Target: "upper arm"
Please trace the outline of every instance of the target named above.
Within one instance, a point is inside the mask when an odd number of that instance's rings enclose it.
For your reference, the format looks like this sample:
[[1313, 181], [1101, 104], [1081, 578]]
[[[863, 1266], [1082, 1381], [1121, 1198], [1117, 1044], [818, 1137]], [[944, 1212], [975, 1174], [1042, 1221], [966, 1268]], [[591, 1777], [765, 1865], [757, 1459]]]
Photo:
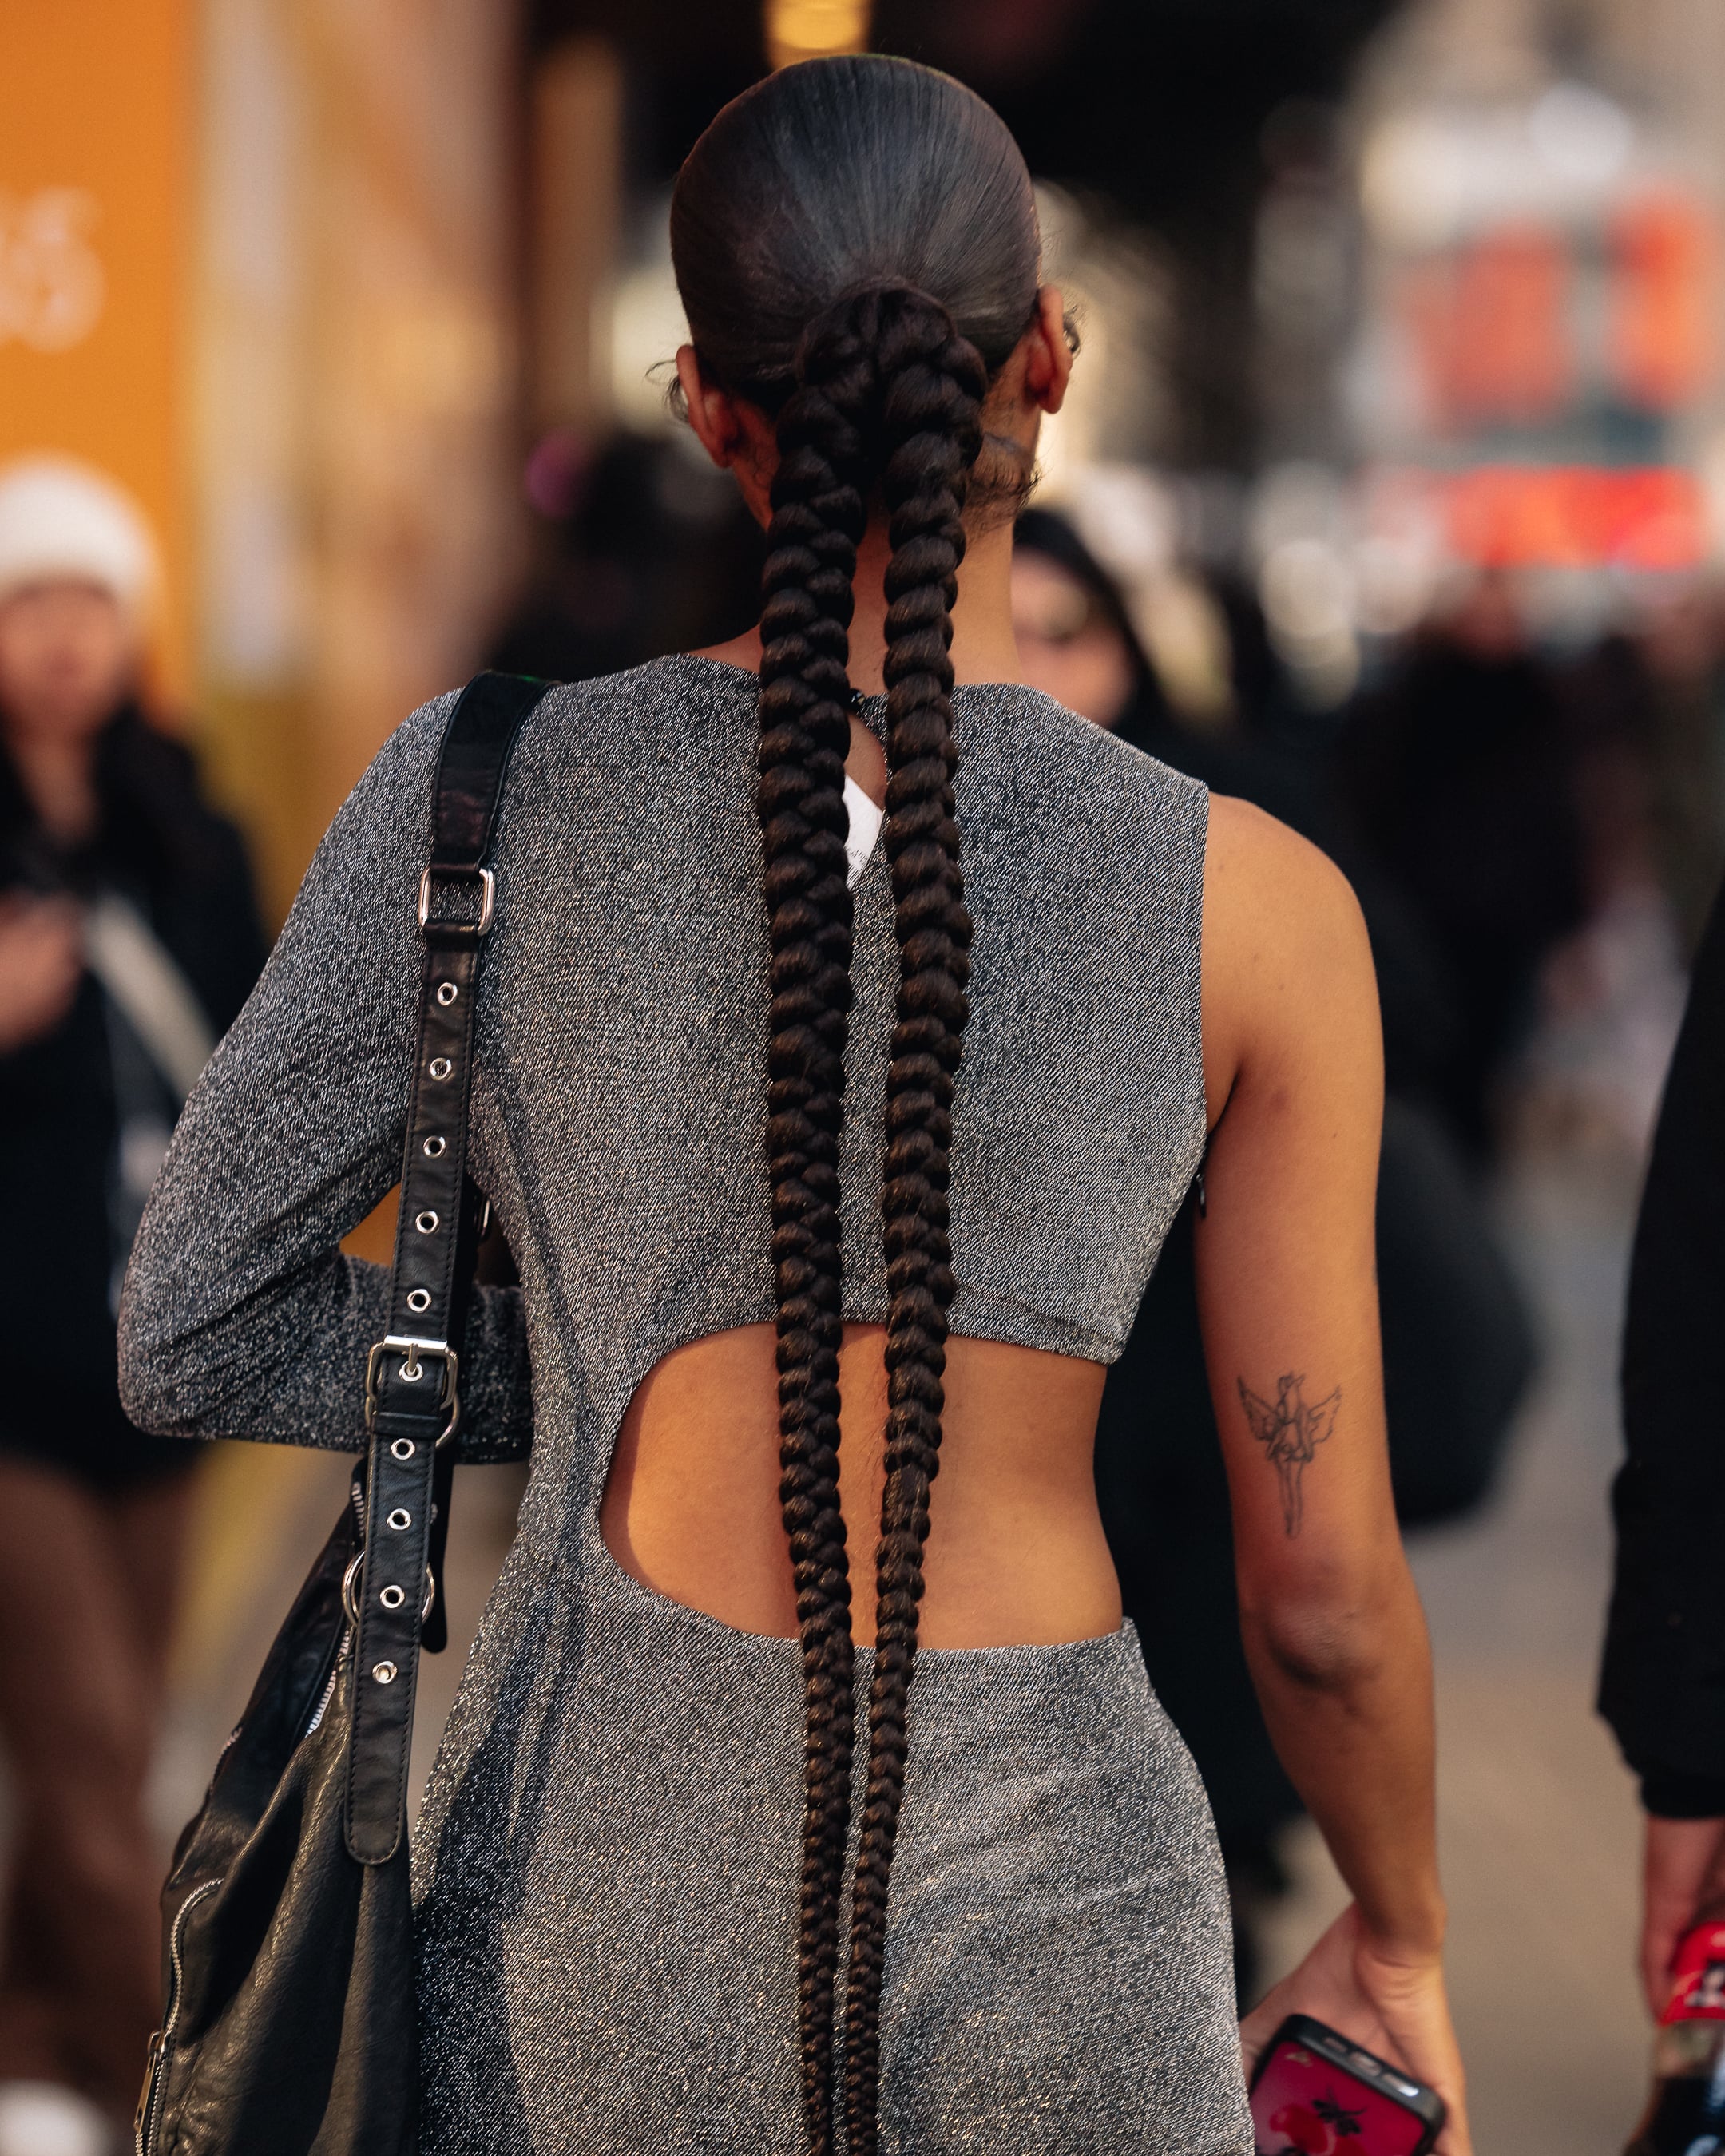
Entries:
[[366, 1337], [381, 1332], [382, 1293], [375, 1270], [340, 1257], [338, 1241], [393, 1186], [403, 1139], [420, 961], [414, 911], [418, 868], [429, 835], [429, 788], [445, 705], [426, 706], [390, 739], [332, 823], [260, 979], [187, 1102], [135, 1245], [121, 1317], [121, 1383], [129, 1410], [144, 1425], [180, 1434], [270, 1436], [314, 1443], [354, 1442]]
[[1373, 968], [1363, 922], [1349, 886], [1326, 857], [1276, 822], [1239, 802], [1214, 802], [1206, 866], [1204, 942], [1204, 1032], [1213, 1132], [1206, 1168], [1206, 1208], [1195, 1240], [1200, 1319], [1232, 1496], [1243, 1600], [1297, 1593], [1352, 1594], [1395, 1540], [1384, 1435], [1375, 1276], [1375, 1191], [1383, 1101], [1382, 1052]]

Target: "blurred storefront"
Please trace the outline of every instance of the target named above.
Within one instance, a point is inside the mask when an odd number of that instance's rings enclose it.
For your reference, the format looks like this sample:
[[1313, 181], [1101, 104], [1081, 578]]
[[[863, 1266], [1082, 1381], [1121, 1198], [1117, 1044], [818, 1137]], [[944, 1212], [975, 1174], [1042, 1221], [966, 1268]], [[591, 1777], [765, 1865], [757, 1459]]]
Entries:
[[52, 7], [13, 7], [0, 13], [0, 459], [43, 448], [69, 451], [109, 471], [134, 494], [152, 521], [165, 557], [166, 587], [157, 655], [163, 689], [182, 696], [193, 671], [188, 582], [193, 554], [184, 462], [189, 264], [186, 209], [195, 166], [191, 103], [196, 31], [193, 0], [144, 0], [118, 11], [95, 0], [68, 0]]
[[319, 829], [385, 732], [415, 703], [470, 669], [516, 566], [514, 485], [521, 88], [513, 11], [482, 5], [286, 4], [286, 0], [143, 0], [118, 10], [70, 0], [64, 7], [10, 8], [0, 22], [0, 450], [68, 449], [111, 470], [136, 493], [163, 538], [167, 574], [159, 673], [166, 701], [191, 711], [218, 783], [254, 833], [272, 906], [285, 905]]
[[219, 777], [261, 840], [272, 898], [290, 894], [317, 833], [386, 733], [418, 702], [470, 672], [516, 566], [514, 419], [518, 366], [516, 204], [521, 112], [515, 25], [508, 8], [403, 0], [206, 0], [202, 12], [190, 461], [198, 540], [199, 675]]
[[1604, 6], [1577, 13], [1563, 36], [1538, 10], [1507, 3], [1486, 10], [1448, 3], [1415, 9], [1380, 54], [1362, 95], [1363, 318], [1345, 379], [1348, 413], [1358, 451], [1363, 622], [1378, 634], [1405, 627], [1431, 598], [1431, 579], [1452, 564], [1522, 571], [1528, 601], [1553, 632], [1586, 633], [1658, 589], [1658, 579], [1695, 576], [1725, 545], [1720, 457], [1725, 444], [1725, 389], [1719, 363], [1725, 298], [1720, 272], [1725, 19], [1707, 5]]

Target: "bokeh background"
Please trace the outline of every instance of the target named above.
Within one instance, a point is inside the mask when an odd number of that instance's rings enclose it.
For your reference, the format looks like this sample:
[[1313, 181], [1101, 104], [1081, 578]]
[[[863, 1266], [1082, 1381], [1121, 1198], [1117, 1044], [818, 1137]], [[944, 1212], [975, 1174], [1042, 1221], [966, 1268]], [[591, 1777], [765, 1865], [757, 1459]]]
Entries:
[[[1634, 1792], [1589, 1705], [1609, 1561], [1605, 1486], [1616, 1457], [1615, 1361], [1628, 1229], [1693, 940], [1725, 860], [1725, 12], [1716, 0], [64, 0], [0, 9], [0, 454], [59, 449], [110, 470], [149, 511], [168, 569], [151, 686], [254, 844], [268, 909], [279, 920], [325, 822], [388, 731], [415, 705], [496, 656], [577, 673], [747, 621], [750, 538], [665, 408], [665, 365], [680, 336], [664, 218], [677, 162], [716, 106], [773, 63], [870, 46], [949, 68], [1004, 112], [1042, 184], [1050, 270], [1076, 307], [1084, 340], [1074, 398], [1046, 439], [1044, 490], [1118, 581], [1175, 724], [1213, 747], [1249, 742], [1296, 769], [1366, 768], [1386, 729], [1436, 727], [1400, 783], [1444, 783], [1445, 743], [1493, 712], [1537, 737], [1573, 843], [1543, 914], [1537, 847], [1500, 831], [1494, 855], [1456, 808], [1456, 877], [1470, 890], [1517, 857], [1498, 903], [1531, 957], [1461, 1121], [1540, 1337], [1542, 1367], [1483, 1507], [1414, 1544], [1437, 1647], [1455, 1990], [1483, 2152], [1596, 2156], [1620, 2147], [1641, 2091], [1647, 2036], [1631, 1975], [1636, 1856]], [[157, 1807], [165, 1832], [184, 1818], [346, 1474], [339, 1460], [222, 1447], [208, 1465]], [[519, 1491], [504, 1471], [465, 1477], [454, 1604], [470, 1632]], [[1292, 1886], [1267, 1911], [1271, 1965], [1290, 1958], [1341, 1895], [1314, 1839], [1296, 1826], [1281, 1845]], [[1366, 835], [1392, 880], [1409, 824], [1365, 786]], [[435, 1670], [419, 1732], [422, 1768], [456, 1670]], [[1427, 712], [1420, 683], [1463, 662], [1461, 703]]]

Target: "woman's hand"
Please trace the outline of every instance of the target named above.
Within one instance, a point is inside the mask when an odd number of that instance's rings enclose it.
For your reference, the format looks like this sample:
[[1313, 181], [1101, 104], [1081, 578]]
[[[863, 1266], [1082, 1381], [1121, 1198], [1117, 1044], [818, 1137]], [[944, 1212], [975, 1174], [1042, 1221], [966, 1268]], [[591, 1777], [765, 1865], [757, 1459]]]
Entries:
[[1725, 1820], [1668, 1820], [1648, 1816], [1645, 1821], [1643, 1889], [1643, 1918], [1640, 1951], [1640, 1973], [1650, 2010], [1656, 2019], [1666, 2005], [1671, 1991], [1671, 1967], [1681, 1936], [1704, 1917], [1725, 1912]]
[[13, 897], [0, 901], [0, 1055], [13, 1051], [52, 1031], [65, 1016], [77, 991], [83, 963], [80, 922], [76, 908], [64, 900]]
[[1325, 1932], [1298, 1968], [1275, 1987], [1241, 2024], [1241, 2042], [1248, 2077], [1281, 2023], [1291, 2013], [1305, 2013], [1436, 2090], [1448, 2107], [1447, 2123], [1435, 2145], [1438, 2156], [1471, 2156], [1472, 2146], [1466, 2117], [1464, 2078], [1445, 1994], [1440, 1953], [1407, 1954], [1372, 1940], [1352, 1904]]

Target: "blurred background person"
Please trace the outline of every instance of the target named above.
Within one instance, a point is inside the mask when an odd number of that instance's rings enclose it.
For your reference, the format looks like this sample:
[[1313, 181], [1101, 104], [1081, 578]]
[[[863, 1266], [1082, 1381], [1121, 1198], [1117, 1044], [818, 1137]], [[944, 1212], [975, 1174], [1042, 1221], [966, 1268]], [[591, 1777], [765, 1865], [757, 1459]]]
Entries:
[[1682, 1934], [1699, 1919], [1725, 1915], [1725, 1622], [1718, 1586], [1725, 1533], [1725, 1446], [1721, 1441], [1717, 1337], [1725, 1299], [1725, 898], [1717, 901], [1696, 960], [1688, 1004], [1662, 1102], [1634, 1241], [1621, 1370], [1625, 1458], [1613, 1487], [1615, 1563], [1599, 1702], [1639, 1784], [1645, 1823], [1640, 1972], [1650, 2010], [1657, 2015], [1669, 1998], [1672, 1958]]
[[[1124, 595], [1063, 516], [1034, 508], [1019, 518], [1013, 574], [1014, 622], [1027, 679], [1075, 711], [1222, 792], [1252, 799], [1325, 847], [1356, 877], [1380, 974], [1389, 1072], [1378, 1219], [1379, 1288], [1393, 1480], [1404, 1527], [1465, 1517], [1488, 1494], [1534, 1366], [1532, 1326], [1462, 1152], [1417, 1094], [1415, 1077], [1446, 1021], [1414, 928], [1368, 861], [1349, 857], [1317, 735], [1276, 727], [1277, 686], [1263, 665], [1231, 667], [1237, 710], [1234, 722], [1182, 723], [1135, 631]], [[1192, 1749], [1215, 1813], [1234, 1905], [1237, 1985], [1244, 2005], [1259, 1989], [1258, 1918], [1285, 1883], [1277, 1833], [1301, 1809], [1266, 1730], [1241, 1645], [1227, 1486], [1202, 1352], [1193, 1255], [1194, 1194], [1168, 1240], [1121, 1358], [1109, 1371], [1098, 1424], [1096, 1471], [1104, 1524], [1155, 1689]], [[1249, 594], [1233, 593], [1231, 612], [1249, 638]]]
[[1677, 926], [1683, 957], [1692, 962], [1725, 867], [1725, 618], [1717, 589], [1692, 578], [1648, 612], [1639, 645], [1653, 702], [1650, 811], [1655, 858]]
[[0, 1306], [6, 1312], [6, 1383], [0, 1398], [0, 1723], [16, 1805], [0, 1978], [0, 2150], [8, 2156], [103, 2148], [129, 2118], [158, 2003], [157, 1850], [143, 1810], [191, 1495], [190, 1454], [131, 1428], [117, 1400], [114, 1309], [126, 1255], [184, 1092], [253, 983], [264, 947], [239, 836], [202, 799], [190, 756], [147, 722], [137, 697], [154, 550], [140, 516], [120, 490], [80, 465], [42, 457], [0, 467]]
[[1490, 572], [1474, 580], [1457, 604], [1428, 624], [1393, 663], [1387, 679], [1351, 711], [1339, 749], [1339, 773], [1353, 824], [1375, 860], [1404, 891], [1444, 972], [1456, 1023], [1450, 1047], [1432, 1076], [1450, 1127], [1483, 1160], [1495, 1151], [1498, 1083], [1534, 1024], [1541, 966], [1589, 915], [1583, 832], [1577, 809], [1574, 762], [1552, 674], [1532, 649], [1507, 579]]
[[718, 474], [697, 459], [685, 436], [649, 438], [628, 429], [594, 439], [567, 429], [555, 430], [536, 446], [526, 464], [526, 490], [536, 518], [537, 557], [524, 592], [491, 645], [490, 663], [500, 670], [572, 682], [627, 669], [673, 651], [699, 648], [735, 634], [757, 612], [764, 552], [761, 531]]

